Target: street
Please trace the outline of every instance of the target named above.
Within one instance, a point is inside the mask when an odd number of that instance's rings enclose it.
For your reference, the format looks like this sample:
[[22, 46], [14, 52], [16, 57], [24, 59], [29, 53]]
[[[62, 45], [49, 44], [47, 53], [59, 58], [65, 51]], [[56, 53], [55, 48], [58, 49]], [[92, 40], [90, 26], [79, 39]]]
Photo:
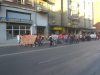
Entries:
[[0, 47], [0, 75], [100, 75], [100, 40], [96, 40], [98, 41], [82, 42], [78, 44], [67, 45], [63, 45], [55, 47], [49, 47], [48, 45], [44, 47], [39, 47], [35, 48], [31, 47], [22, 47], [18, 46], [8, 47]]

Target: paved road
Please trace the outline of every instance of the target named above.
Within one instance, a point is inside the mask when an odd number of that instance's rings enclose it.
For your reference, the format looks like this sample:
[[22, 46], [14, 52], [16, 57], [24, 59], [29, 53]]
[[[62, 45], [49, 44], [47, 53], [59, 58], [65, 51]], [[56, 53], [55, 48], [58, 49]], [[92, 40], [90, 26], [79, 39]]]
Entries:
[[17, 46], [13, 47], [1, 47], [0, 50], [0, 75], [100, 75], [100, 40], [98, 41], [86, 42], [84, 43], [68, 45], [60, 46], [50, 48], [45, 47], [35, 48], [28, 47], [26, 48]]

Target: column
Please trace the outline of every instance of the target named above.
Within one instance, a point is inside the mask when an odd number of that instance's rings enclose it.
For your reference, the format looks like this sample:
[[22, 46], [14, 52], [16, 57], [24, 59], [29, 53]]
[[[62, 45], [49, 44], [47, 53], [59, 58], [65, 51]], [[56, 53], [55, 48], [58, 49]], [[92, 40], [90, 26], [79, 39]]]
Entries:
[[44, 30], [44, 34], [46, 38], [47, 37], [49, 36], [49, 30], [47, 25]]

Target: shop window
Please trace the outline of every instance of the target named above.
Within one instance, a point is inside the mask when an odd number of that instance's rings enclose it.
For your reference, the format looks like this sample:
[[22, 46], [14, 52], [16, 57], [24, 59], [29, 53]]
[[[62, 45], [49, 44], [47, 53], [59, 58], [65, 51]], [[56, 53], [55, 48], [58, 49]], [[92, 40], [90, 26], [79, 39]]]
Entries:
[[7, 37], [8, 41], [10, 38], [11, 40], [13, 35], [12, 34], [12, 30], [7, 30]]
[[7, 36], [8, 41], [10, 39], [17, 39], [17, 35], [23, 35], [27, 33], [30, 33], [30, 29], [31, 25], [23, 25], [11, 24], [13, 25], [8, 24], [7, 26], [7, 30], [6, 28], [7, 32], [6, 30]]
[[20, 29], [25, 29], [25, 26], [24, 25], [20, 25]]
[[20, 30], [20, 35], [24, 35], [25, 34], [25, 30]]
[[19, 29], [19, 25], [13, 25], [13, 29]]
[[19, 35], [19, 30], [13, 30], [13, 38], [16, 39], [17, 39], [17, 35]]
[[30, 30], [26, 30], [26, 34], [31, 32], [30, 31]]
[[26, 29], [30, 29], [30, 26], [26, 26]]
[[12, 25], [7, 25], [7, 29], [12, 29]]

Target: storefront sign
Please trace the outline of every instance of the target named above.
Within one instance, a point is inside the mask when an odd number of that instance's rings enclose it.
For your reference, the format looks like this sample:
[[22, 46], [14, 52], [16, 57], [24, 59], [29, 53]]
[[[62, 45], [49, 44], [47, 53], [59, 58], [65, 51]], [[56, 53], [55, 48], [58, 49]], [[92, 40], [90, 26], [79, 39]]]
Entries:
[[66, 25], [70, 27], [71, 25], [71, 23], [69, 23]]
[[53, 27], [53, 30], [62, 30], [62, 27]]
[[22, 19], [13, 18], [9, 18], [5, 17], [7, 18], [3, 17], [0, 17], [0, 22], [11, 22], [15, 23], [13, 22], [22, 23], [32, 23], [34, 21], [30, 20]]

